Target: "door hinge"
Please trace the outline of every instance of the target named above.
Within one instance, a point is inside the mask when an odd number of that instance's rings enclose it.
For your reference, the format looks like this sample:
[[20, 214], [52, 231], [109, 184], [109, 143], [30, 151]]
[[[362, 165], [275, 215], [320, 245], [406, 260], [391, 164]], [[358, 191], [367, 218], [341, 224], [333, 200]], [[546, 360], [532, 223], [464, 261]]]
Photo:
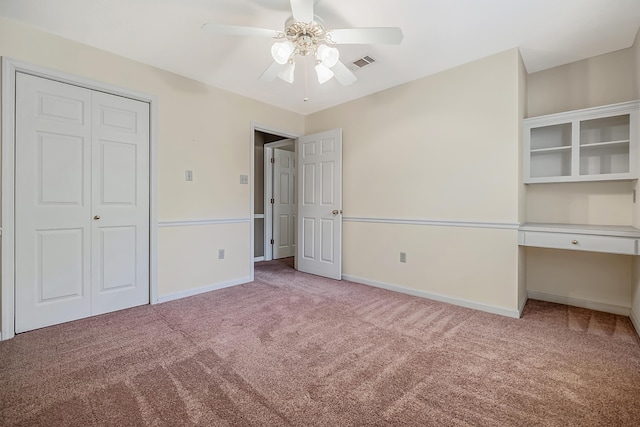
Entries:
[[271, 239], [270, 241], [272, 245], [275, 243], [274, 239]]
[[273, 165], [275, 162], [275, 158], [271, 158], [270, 161]]
[[275, 199], [273, 197], [271, 200], [270, 198], [270, 203], [273, 204], [275, 203]]

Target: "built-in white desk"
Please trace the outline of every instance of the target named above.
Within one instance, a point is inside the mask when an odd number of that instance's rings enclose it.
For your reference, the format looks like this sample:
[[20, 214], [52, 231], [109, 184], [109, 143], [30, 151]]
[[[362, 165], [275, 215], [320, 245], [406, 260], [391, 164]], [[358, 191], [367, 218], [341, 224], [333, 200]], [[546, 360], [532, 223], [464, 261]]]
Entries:
[[519, 227], [519, 245], [536, 247], [608, 253], [630, 255], [639, 255], [640, 230], [630, 226], [610, 226], [538, 223], [525, 223]]

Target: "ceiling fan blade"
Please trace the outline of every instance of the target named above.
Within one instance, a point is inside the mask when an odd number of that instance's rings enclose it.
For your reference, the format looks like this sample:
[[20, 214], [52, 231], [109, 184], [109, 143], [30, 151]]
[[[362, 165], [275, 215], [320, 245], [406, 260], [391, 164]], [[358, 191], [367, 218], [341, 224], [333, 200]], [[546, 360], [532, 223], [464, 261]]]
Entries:
[[220, 24], [206, 23], [200, 28], [206, 33], [216, 35], [252, 36], [274, 38], [278, 36], [279, 32], [275, 30], [263, 29], [261, 28], [238, 26]]
[[357, 78], [352, 71], [345, 66], [340, 60], [331, 69], [333, 72], [336, 79], [344, 86], [350, 85], [355, 82]]
[[305, 23], [311, 23], [314, 19], [314, 0], [290, 0], [293, 18], [297, 21]]
[[274, 61], [262, 74], [259, 78], [259, 80], [264, 81], [273, 81], [284, 68], [286, 64], [280, 64]]
[[403, 38], [403, 34], [401, 29], [397, 27], [372, 27], [368, 28], [336, 29], [329, 32], [332, 41], [337, 44], [400, 44]]

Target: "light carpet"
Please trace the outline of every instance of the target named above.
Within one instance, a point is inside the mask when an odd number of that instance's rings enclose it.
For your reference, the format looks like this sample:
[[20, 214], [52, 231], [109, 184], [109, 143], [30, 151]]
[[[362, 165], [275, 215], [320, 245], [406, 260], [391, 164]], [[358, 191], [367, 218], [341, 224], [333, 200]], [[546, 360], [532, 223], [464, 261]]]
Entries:
[[256, 263], [255, 282], [153, 306], [144, 306], [21, 334], [0, 344], [0, 424], [10, 426], [252, 426], [537, 426], [640, 426], [640, 341], [627, 317], [530, 300], [521, 319], [512, 319], [344, 281], [334, 281], [294, 271], [287, 262]]

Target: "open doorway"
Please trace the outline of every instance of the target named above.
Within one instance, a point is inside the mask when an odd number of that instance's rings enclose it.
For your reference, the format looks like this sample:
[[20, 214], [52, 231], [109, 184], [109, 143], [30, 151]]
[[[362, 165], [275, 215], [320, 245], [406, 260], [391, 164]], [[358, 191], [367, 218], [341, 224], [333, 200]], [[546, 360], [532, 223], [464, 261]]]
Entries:
[[334, 129], [303, 136], [277, 131], [252, 123], [250, 143], [252, 177], [250, 192], [251, 213], [253, 212], [250, 234], [250, 245], [251, 280], [254, 280], [254, 265], [256, 261], [271, 260], [273, 255], [271, 239], [275, 240], [272, 234], [267, 235], [269, 224], [273, 225], [273, 214], [269, 208], [271, 196], [267, 197], [271, 174], [265, 180], [265, 172], [270, 167], [265, 167], [264, 154], [267, 149], [275, 148], [286, 139], [293, 140], [296, 167], [299, 171], [297, 180], [292, 180], [296, 188], [292, 188], [298, 203], [294, 222], [296, 226], [290, 235], [295, 244], [294, 268], [299, 271], [338, 280], [342, 279], [342, 129]]
[[280, 260], [291, 267], [295, 266], [294, 260], [296, 249], [296, 192], [295, 187], [296, 139], [290, 135], [286, 135], [262, 129], [253, 128], [254, 150], [254, 262]]

